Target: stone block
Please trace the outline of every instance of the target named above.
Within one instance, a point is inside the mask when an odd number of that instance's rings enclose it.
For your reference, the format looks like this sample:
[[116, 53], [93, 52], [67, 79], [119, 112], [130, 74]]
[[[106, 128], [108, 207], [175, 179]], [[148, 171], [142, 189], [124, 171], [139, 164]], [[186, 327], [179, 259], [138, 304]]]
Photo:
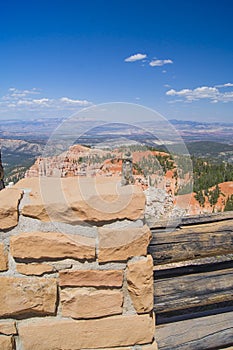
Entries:
[[153, 343], [148, 345], [142, 346], [142, 350], [158, 350], [158, 346], [156, 342], [154, 341]]
[[64, 317], [81, 318], [87, 319], [120, 314], [122, 313], [123, 295], [122, 291], [116, 290], [105, 290], [91, 291], [87, 289], [73, 289], [68, 288], [61, 291], [62, 314]]
[[19, 334], [24, 350], [48, 350], [57, 349], [62, 350], [93, 349], [117, 347], [130, 346], [134, 345], [151, 343], [154, 337], [155, 325], [154, 318], [148, 315], [114, 316], [100, 319], [90, 320], [76, 320], [54, 319], [50, 318], [39, 320], [29, 320], [22, 322], [18, 325]]
[[14, 340], [12, 336], [4, 336], [0, 335], [0, 349], [3, 350], [13, 350], [15, 349], [14, 344]]
[[6, 188], [0, 191], [0, 230], [6, 230], [11, 228], [17, 226], [18, 222], [18, 208], [19, 202], [22, 196], [22, 191], [18, 189], [8, 188], [10, 189]]
[[54, 267], [48, 264], [41, 264], [33, 263], [25, 264], [21, 263], [23, 264], [17, 264], [16, 266], [17, 272], [21, 273], [19, 274], [29, 275], [27, 276], [33, 275], [40, 276], [46, 273], [50, 273], [54, 272]]
[[150, 312], [153, 308], [154, 295], [153, 282], [153, 261], [152, 257], [148, 254], [147, 259], [128, 263], [127, 276], [128, 290], [137, 313], [141, 313]]
[[0, 271], [6, 271], [8, 268], [8, 258], [6, 252], [4, 250], [4, 244], [2, 243], [0, 243]]
[[55, 279], [36, 278], [26, 278], [10, 277], [0, 276], [0, 317], [17, 317], [15, 318], [31, 315], [35, 316], [36, 315], [40, 316], [53, 315], [55, 314], [57, 297], [57, 285]]
[[60, 278], [59, 283], [61, 287], [117, 287], [121, 287], [123, 283], [123, 270], [88, 270], [70, 271], [64, 270], [66, 271], [60, 271]]
[[6, 335], [13, 335], [17, 334], [16, 326], [14, 321], [1, 321], [0, 324], [0, 333]]
[[61, 259], [70, 258], [83, 260], [85, 259], [90, 260], [95, 258], [95, 238], [86, 237], [79, 235], [71, 235], [55, 232], [33, 232], [31, 233], [21, 233], [20, 235], [12, 237], [10, 241], [11, 253], [14, 258], [22, 260], [33, 259], [33, 260], [44, 259], [42, 260], [51, 259]]
[[145, 205], [145, 196], [143, 192], [139, 187], [130, 185], [123, 187], [119, 186], [119, 181], [114, 179], [100, 178], [79, 178], [75, 177], [65, 178], [58, 178], [47, 177], [43, 178], [30, 178], [21, 180], [16, 186], [19, 188], [31, 188], [30, 199], [30, 203], [23, 206], [22, 211], [23, 215], [45, 221], [65, 222], [71, 224], [77, 224], [84, 221], [93, 223], [100, 222], [106, 222], [125, 219], [136, 220], [143, 217]]
[[136, 348], [130, 347], [116, 347], [112, 348], [99, 348], [99, 350], [133, 350]]
[[137, 256], [143, 256], [147, 255], [147, 249], [152, 236], [149, 227], [145, 225], [141, 228], [134, 228], [116, 229], [104, 227], [98, 229], [99, 239], [99, 251], [98, 258], [99, 262], [125, 261], [132, 257]]

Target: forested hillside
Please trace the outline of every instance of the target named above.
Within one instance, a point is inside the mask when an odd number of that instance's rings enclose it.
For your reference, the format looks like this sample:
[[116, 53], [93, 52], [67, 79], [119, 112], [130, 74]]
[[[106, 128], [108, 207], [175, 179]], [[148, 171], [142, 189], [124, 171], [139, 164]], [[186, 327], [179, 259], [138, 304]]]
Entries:
[[[221, 191], [218, 185], [225, 182], [233, 181], [233, 164], [222, 162], [216, 164], [211, 161], [198, 158], [192, 157], [193, 165], [193, 171], [194, 177], [193, 190], [196, 194], [195, 197], [203, 207], [205, 202], [205, 198], [206, 196], [213, 207], [216, 203], [221, 193]], [[231, 210], [231, 199], [227, 200], [226, 208], [227, 210]]]

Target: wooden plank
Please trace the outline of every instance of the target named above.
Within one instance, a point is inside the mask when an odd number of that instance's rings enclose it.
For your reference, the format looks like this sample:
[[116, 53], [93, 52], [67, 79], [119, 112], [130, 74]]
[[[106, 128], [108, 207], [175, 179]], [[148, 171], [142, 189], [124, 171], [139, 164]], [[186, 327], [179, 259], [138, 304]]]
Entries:
[[186, 269], [190, 271], [191, 269], [193, 270], [199, 266], [205, 266], [205, 270], [208, 270], [210, 267], [220, 263], [222, 264], [233, 264], [233, 254], [226, 254], [228, 255], [223, 255], [215, 257], [216, 256], [209, 257], [205, 257], [187, 260], [182, 261], [173, 263], [164, 264], [158, 265], [154, 265], [153, 270], [157, 272], [158, 274], [158, 271], [176, 271], [173, 269], [182, 269], [180, 268]]
[[199, 224], [215, 222], [226, 220], [233, 219], [233, 211], [227, 211], [229, 212], [214, 213], [202, 215], [188, 216], [183, 217], [181, 218], [173, 219], [161, 220], [150, 218], [147, 223], [150, 228], [152, 229], [171, 227], [176, 227], [182, 225], [199, 225]]
[[159, 350], [203, 350], [223, 348], [225, 346], [233, 346], [233, 312], [228, 312], [228, 313], [189, 320], [168, 324], [156, 327], [156, 341], [157, 341]]
[[204, 223], [208, 223], [226, 220], [233, 219], [233, 211], [229, 211], [225, 212], [217, 213], [203, 215], [191, 216], [187, 216], [182, 218], [181, 223], [182, 225], [199, 224]]
[[233, 300], [233, 268], [223, 270], [199, 273], [171, 278], [167, 278], [156, 280], [155, 278], [154, 287], [154, 308], [156, 313], [167, 312], [195, 307], [203, 306], [225, 302]]
[[153, 236], [149, 248], [149, 253], [153, 256], [154, 264], [159, 264], [175, 262], [203, 257], [231, 254], [233, 253], [233, 220], [229, 220], [225, 221], [217, 222], [206, 224], [204, 224], [181, 228], [171, 232], [152, 232]]

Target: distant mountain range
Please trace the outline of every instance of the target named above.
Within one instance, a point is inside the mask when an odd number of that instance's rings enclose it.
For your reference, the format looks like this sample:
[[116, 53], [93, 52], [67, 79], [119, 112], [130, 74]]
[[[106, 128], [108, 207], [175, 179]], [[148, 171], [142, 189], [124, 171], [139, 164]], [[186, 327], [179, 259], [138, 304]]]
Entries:
[[[167, 122], [163, 125], [154, 120], [141, 122], [136, 125], [117, 123], [101, 124], [95, 120], [80, 120], [75, 123], [67, 123], [66, 129], [61, 128], [57, 135], [57, 139], [53, 147], [57, 150], [58, 154], [66, 149], [66, 144], [71, 145], [69, 139], [69, 130], [72, 130], [74, 135], [77, 129], [77, 138], [74, 143], [84, 144], [92, 146], [101, 145], [108, 147], [112, 145], [116, 147], [124, 142], [129, 144], [138, 143], [166, 149], [166, 142], [171, 145], [170, 148], [175, 153], [179, 153], [180, 145], [180, 136], [184, 141], [189, 153], [197, 157], [205, 157], [220, 161], [233, 162], [233, 123], [211, 123], [191, 121], [169, 120], [177, 131], [174, 135], [169, 135], [166, 129]], [[54, 131], [65, 120], [61, 118], [43, 118], [45, 119], [27, 120], [5, 120], [1, 121], [0, 130], [0, 145], [2, 148], [2, 157], [6, 175], [9, 181], [14, 181], [23, 176], [24, 172], [34, 163], [36, 157], [41, 155], [47, 142]], [[161, 133], [165, 139], [165, 147], [158, 142]]]
[[[192, 156], [198, 157], [201, 158], [212, 159], [212, 161], [217, 162], [223, 161], [231, 163], [233, 163], [233, 144], [229, 144], [211, 141], [196, 141], [192, 142], [186, 142], [186, 145], [188, 153]], [[180, 144], [174, 144], [173, 143], [172, 148], [173, 153], [178, 154], [180, 154]], [[167, 149], [165, 145], [161, 145], [159, 148], [162, 150], [166, 151]]]
[[[49, 137], [54, 131], [66, 119], [62, 118], [42, 118], [44, 119], [28, 120], [5, 120], [1, 121], [0, 130], [0, 138], [16, 139], [45, 144]], [[109, 124], [102, 124], [102, 127], [100, 128], [101, 121], [91, 120], [83, 120], [85, 119], [69, 123], [71, 129], [77, 128], [78, 134], [82, 134], [84, 130], [84, 137], [92, 139], [94, 134], [98, 133], [101, 138], [107, 138], [108, 134], [120, 136], [129, 137], [133, 135], [132, 129], [134, 126], [134, 133], [141, 136], [143, 129], [151, 133], [151, 136], [158, 135], [158, 137], [161, 131], [165, 136], [167, 121], [164, 125], [159, 121], [154, 120], [141, 122], [134, 125], [115, 123], [109, 122]], [[232, 144], [233, 127], [233, 123], [224, 123], [218, 122], [212, 123], [192, 121], [173, 120], [175, 119], [169, 121], [169, 122], [186, 142], [201, 141], [211, 141]], [[174, 135], [169, 135], [168, 133], [167, 138], [175, 142]], [[66, 133], [70, 133], [67, 129]]]
[[198, 126], [196, 127], [203, 126], [209, 126], [213, 125], [220, 126], [227, 126], [232, 127], [233, 125], [233, 123], [219, 122], [202, 122], [196, 121], [182, 120], [172, 119], [168, 121], [170, 122], [174, 125], [181, 125]]
[[[170, 120], [169, 122], [171, 123], [183, 139], [185, 142], [204, 141], [212, 141], [216, 142], [233, 144], [232, 136], [233, 134], [233, 123], [227, 123], [217, 122], [213, 123], [192, 121]], [[151, 122], [147, 122], [141, 123], [146, 126], [151, 128], [151, 131], [154, 131], [156, 126], [153, 121]]]

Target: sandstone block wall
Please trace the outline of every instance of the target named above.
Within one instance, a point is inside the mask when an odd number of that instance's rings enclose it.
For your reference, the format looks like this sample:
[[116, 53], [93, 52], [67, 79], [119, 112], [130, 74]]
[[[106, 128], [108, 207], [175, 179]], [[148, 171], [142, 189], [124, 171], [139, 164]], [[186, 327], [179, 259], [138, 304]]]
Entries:
[[[18, 189], [6, 189], [0, 192], [0, 350], [79, 350], [83, 349], [142, 350], [156, 350], [157, 346], [154, 340], [155, 324], [153, 313], [153, 262], [151, 256], [147, 256], [147, 247], [151, 238], [150, 230], [143, 222], [144, 199], [140, 193], [130, 204], [123, 219], [114, 212], [109, 220], [95, 220], [94, 224], [89, 224], [93, 219], [93, 211], [85, 207], [85, 220], [78, 223], [69, 222], [69, 216], [63, 222], [60, 212], [56, 222], [50, 222], [47, 217], [45, 221], [40, 214], [45, 211], [42, 202], [25, 201], [25, 195], [18, 185]], [[83, 207], [78, 200], [78, 208]], [[90, 213], [90, 221], [86, 219]], [[73, 202], [71, 208], [76, 208]]]

